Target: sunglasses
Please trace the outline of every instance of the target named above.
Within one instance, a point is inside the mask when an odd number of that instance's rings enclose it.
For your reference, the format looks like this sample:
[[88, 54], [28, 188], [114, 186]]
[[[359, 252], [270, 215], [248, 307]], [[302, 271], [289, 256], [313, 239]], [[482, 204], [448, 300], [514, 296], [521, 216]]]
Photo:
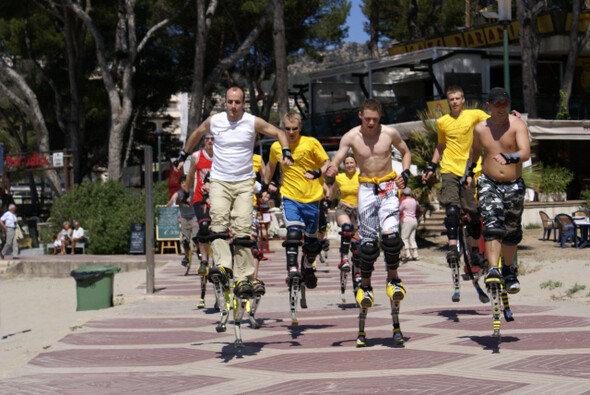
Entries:
[[288, 131], [294, 131], [298, 130], [298, 127], [285, 127], [285, 130]]
[[205, 137], [205, 139], [203, 140], [207, 141], [208, 140], [212, 141], [215, 139], [212, 137]]

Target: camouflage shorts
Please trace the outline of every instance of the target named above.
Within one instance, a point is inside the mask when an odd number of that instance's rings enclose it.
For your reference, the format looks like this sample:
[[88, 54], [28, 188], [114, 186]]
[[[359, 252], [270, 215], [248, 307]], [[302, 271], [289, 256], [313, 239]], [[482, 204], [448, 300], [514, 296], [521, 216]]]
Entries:
[[[521, 222], [523, 210], [525, 191], [525, 184], [521, 177], [513, 181], [503, 182], [497, 181], [483, 174], [478, 179], [478, 186], [477, 190], [480, 210], [483, 221], [484, 229], [483, 234], [486, 241], [497, 239], [501, 239], [502, 243], [509, 245], [516, 245], [522, 238], [522, 233]], [[504, 233], [503, 238], [498, 235], [502, 230]]]

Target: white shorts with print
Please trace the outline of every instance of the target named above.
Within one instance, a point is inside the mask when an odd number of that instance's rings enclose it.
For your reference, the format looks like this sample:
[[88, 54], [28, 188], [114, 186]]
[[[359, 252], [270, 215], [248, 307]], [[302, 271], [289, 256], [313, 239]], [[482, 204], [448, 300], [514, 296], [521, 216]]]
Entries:
[[399, 232], [399, 204], [398, 189], [393, 179], [378, 184], [368, 183], [361, 183], [358, 192], [358, 218], [359, 234], [361, 243], [363, 239], [378, 241], [382, 232]]

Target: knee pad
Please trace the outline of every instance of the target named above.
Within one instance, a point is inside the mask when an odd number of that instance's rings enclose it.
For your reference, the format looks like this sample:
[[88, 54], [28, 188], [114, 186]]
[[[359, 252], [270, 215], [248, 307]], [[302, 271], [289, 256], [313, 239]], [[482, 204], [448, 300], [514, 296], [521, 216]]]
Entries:
[[329, 239], [326, 236], [321, 242], [322, 250], [327, 251], [329, 251], [330, 245]]
[[313, 262], [318, 254], [321, 252], [322, 247], [318, 239], [319, 238], [314, 237], [304, 236], [304, 241], [302, 250], [307, 256], [309, 262]]
[[341, 241], [340, 252], [345, 255], [349, 253], [351, 239], [353, 235], [354, 229], [354, 225], [350, 223], [344, 223], [340, 232], [339, 233], [341, 236]]
[[182, 241], [182, 245], [185, 251], [190, 251], [191, 247], [190, 249], [190, 244], [189, 240], [185, 239], [183, 240]]
[[508, 234], [503, 238], [502, 243], [512, 246], [516, 245], [521, 241], [523, 236], [522, 229], [519, 229], [515, 231]]
[[242, 237], [238, 238], [234, 238], [233, 243], [234, 246], [240, 246], [250, 248], [251, 248], [257, 245], [256, 240], [252, 240], [251, 238], [247, 237]]
[[205, 243], [209, 242], [208, 241], [208, 237], [209, 237], [211, 233], [209, 229], [211, 222], [210, 220], [203, 220], [199, 222], [199, 229], [197, 234], [197, 238], [198, 242]]
[[502, 239], [504, 238], [505, 233], [506, 233], [504, 228], [484, 228], [483, 232], [484, 240], [487, 241]]
[[290, 227], [287, 231], [286, 239], [282, 244], [286, 251], [287, 264], [287, 268], [292, 267], [296, 267], [298, 258], [298, 247], [302, 245], [301, 239], [304, 233], [299, 228], [295, 227]]
[[383, 234], [382, 236], [380, 245], [384, 252], [386, 264], [389, 269], [397, 269], [399, 266], [399, 258], [400, 252], [403, 248], [404, 244], [399, 235], [399, 233], [392, 233], [390, 234]]
[[380, 252], [377, 241], [363, 241], [358, 250], [358, 254], [360, 259], [360, 265], [361, 277], [366, 278], [371, 278], [371, 273], [374, 269], [374, 263], [379, 256]]
[[352, 260], [353, 264], [356, 268], [360, 268], [360, 262], [359, 251], [360, 243], [357, 241], [352, 241], [351, 244]]
[[467, 230], [467, 234], [471, 237], [475, 239], [479, 239], [481, 234], [481, 223], [479, 217], [475, 219], [473, 218], [468, 222], [466, 226]]
[[447, 230], [447, 236], [449, 240], [457, 240], [458, 228], [460, 224], [460, 211], [458, 206], [452, 205], [448, 205], [445, 210], [446, 216], [444, 220], [444, 224]]

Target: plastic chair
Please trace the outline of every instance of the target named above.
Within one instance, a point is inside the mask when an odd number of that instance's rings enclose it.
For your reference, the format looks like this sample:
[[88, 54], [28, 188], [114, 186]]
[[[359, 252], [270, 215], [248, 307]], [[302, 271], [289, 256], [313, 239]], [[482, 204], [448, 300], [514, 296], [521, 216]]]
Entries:
[[558, 228], [552, 219], [550, 219], [548, 215], [543, 211], [539, 211], [539, 214], [541, 218], [544, 232], [542, 240], [549, 240], [552, 231], [554, 231], [553, 234], [553, 241], [557, 241], [557, 234]]
[[559, 214], [555, 217], [555, 221], [558, 223], [560, 232], [560, 238], [561, 248], [564, 248], [567, 241], [573, 242], [575, 247], [577, 248], [579, 239], [577, 235], [577, 230], [578, 228], [572, 218], [572, 217], [566, 214]]
[[588, 219], [590, 216], [588, 212], [588, 211], [581, 209], [572, 213], [572, 217], [577, 218], [584, 218]]

